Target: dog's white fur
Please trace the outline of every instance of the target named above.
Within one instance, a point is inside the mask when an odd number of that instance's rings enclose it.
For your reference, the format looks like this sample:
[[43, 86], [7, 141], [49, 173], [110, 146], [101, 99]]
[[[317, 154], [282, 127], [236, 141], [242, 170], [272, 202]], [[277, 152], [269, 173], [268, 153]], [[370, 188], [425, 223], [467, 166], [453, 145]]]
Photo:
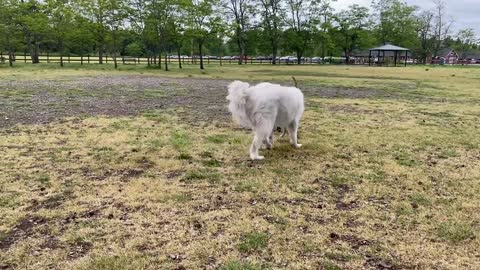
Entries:
[[250, 159], [255, 160], [264, 159], [258, 152], [263, 143], [270, 149], [273, 144], [273, 132], [276, 127], [280, 127], [286, 129], [290, 137], [290, 143], [297, 148], [302, 147], [297, 142], [297, 131], [299, 126], [299, 122], [304, 112], [304, 99], [303, 94], [297, 87], [288, 87], [270, 83], [261, 83], [251, 87], [247, 82], [233, 81], [228, 87], [229, 110], [232, 114], [234, 120], [242, 126], [253, 130], [255, 134], [250, 149]]

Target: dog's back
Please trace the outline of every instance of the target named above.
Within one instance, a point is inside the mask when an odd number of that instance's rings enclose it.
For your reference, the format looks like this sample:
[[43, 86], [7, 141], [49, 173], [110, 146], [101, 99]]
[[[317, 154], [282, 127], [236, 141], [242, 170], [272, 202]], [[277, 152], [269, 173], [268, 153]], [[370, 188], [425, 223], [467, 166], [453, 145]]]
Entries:
[[273, 120], [276, 126], [285, 127], [293, 121], [298, 122], [303, 114], [304, 108], [304, 99], [303, 94], [297, 87], [289, 87], [268, 83], [261, 83], [249, 89], [249, 98], [254, 104], [251, 109], [256, 112], [264, 114], [264, 117], [273, 117], [272, 122]]

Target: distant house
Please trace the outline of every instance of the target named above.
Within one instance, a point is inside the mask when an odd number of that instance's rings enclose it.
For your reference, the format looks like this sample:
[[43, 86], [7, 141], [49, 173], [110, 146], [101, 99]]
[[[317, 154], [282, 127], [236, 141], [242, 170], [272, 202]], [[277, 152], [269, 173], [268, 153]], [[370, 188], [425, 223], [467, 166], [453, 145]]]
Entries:
[[476, 51], [472, 51], [468, 52], [464, 52], [460, 60], [461, 61], [466, 64], [480, 64], [480, 52]]
[[447, 64], [457, 64], [459, 59], [459, 55], [458, 54], [454, 49], [448, 48], [440, 51], [437, 56], [435, 62]]

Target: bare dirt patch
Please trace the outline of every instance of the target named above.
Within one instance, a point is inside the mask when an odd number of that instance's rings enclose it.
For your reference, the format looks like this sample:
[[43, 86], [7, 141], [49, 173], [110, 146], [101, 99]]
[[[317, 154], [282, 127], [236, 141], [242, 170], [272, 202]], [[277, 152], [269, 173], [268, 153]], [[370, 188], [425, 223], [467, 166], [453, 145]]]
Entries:
[[[215, 120], [221, 122], [229, 119], [229, 114], [226, 108], [227, 103], [225, 99], [227, 86], [230, 81], [222, 80], [183, 78], [166, 78], [154, 76], [136, 75], [112, 75], [106, 76], [70, 79], [46, 80], [0, 81], [0, 88], [6, 91], [0, 101], [0, 128], [12, 126], [19, 123], [24, 124], [42, 124], [59, 120], [66, 117], [103, 115], [112, 116], [123, 116], [136, 115], [144, 111], [177, 108], [186, 109], [180, 115], [194, 124]], [[366, 98], [381, 95], [377, 90], [358, 90], [354, 89], [305, 86], [301, 88], [307, 96], [334, 98]]]
[[23, 239], [32, 236], [35, 232], [35, 228], [44, 224], [48, 221], [45, 218], [41, 217], [28, 215], [23, 219], [19, 222], [17, 224], [11, 231], [6, 233], [0, 240], [0, 250], [6, 250], [10, 248], [14, 244], [21, 239]]

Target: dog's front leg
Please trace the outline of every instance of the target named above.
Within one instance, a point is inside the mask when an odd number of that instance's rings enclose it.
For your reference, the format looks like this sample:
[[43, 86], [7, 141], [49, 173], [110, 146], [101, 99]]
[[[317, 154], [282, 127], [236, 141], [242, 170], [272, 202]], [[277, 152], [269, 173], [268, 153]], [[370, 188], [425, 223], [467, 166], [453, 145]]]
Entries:
[[262, 144], [262, 139], [257, 136], [257, 134], [255, 135], [250, 148], [250, 158], [253, 160], [260, 160], [264, 159], [264, 157], [259, 155], [258, 151]]

